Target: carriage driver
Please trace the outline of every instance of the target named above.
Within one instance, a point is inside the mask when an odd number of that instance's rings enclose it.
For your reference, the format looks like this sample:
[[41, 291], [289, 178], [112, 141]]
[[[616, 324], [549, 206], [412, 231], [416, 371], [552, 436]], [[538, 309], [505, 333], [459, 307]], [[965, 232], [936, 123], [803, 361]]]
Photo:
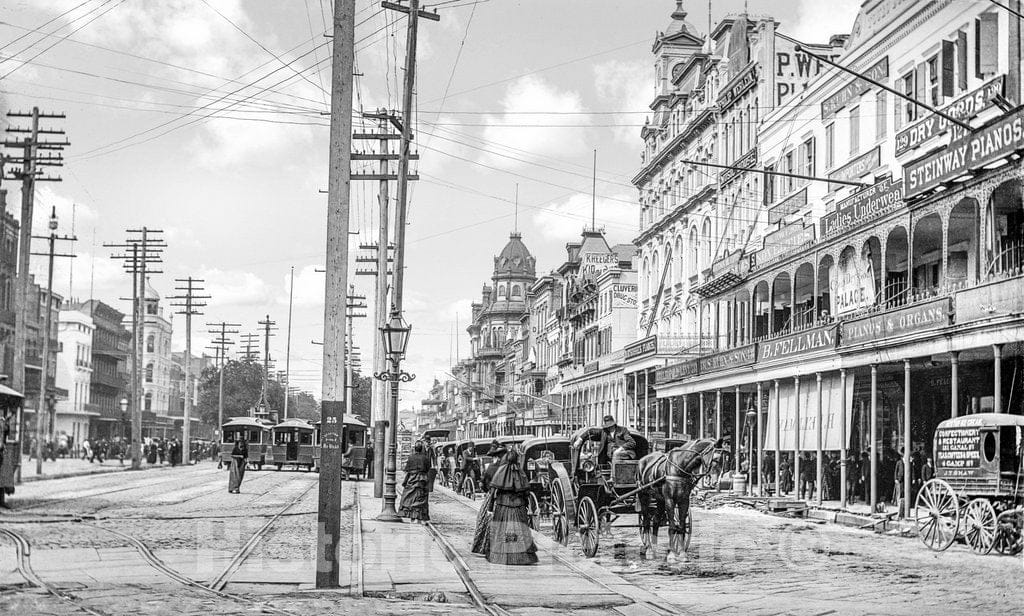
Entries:
[[618, 427], [615, 418], [611, 415], [606, 415], [603, 420], [603, 429], [601, 434], [600, 451], [601, 457], [606, 464], [608, 460], [632, 460], [636, 458], [636, 444], [627, 427]]

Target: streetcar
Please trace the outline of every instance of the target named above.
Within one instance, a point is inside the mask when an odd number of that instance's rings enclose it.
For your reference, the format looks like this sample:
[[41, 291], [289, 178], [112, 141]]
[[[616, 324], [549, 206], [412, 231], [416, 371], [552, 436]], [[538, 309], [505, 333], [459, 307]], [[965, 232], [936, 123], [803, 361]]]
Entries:
[[3, 441], [4, 449], [0, 462], [0, 504], [4, 503], [6, 496], [14, 493], [21, 461], [22, 443], [23, 395], [5, 385], [0, 384], [0, 437]]
[[934, 435], [935, 476], [923, 485], [917, 496], [915, 518], [919, 539], [932, 550], [943, 551], [961, 537], [974, 553], [987, 554], [995, 550], [1002, 554], [1017, 554], [1024, 550], [1024, 416], [998, 413], [979, 413], [946, 420], [939, 424]]
[[[346, 414], [343, 418], [341, 440], [343, 444], [342, 455], [346, 459], [343, 463], [345, 476], [353, 470], [355, 461], [354, 454], [358, 453], [358, 458], [364, 465], [367, 440], [367, 434], [368, 426], [356, 417]], [[321, 422], [317, 421], [312, 424], [314, 432], [313, 469], [319, 470], [322, 450], [321, 443], [322, 434]], [[359, 471], [361, 474], [363, 466], [359, 466]], [[358, 452], [352, 450], [359, 447]]]
[[286, 464], [291, 465], [297, 470], [301, 466], [305, 467], [307, 471], [313, 470], [317, 447], [314, 441], [315, 427], [306, 420], [291, 418], [271, 427], [272, 444], [271, 449], [271, 456], [266, 462], [274, 464], [279, 472]]
[[232, 418], [222, 425], [219, 464], [224, 465], [230, 468], [231, 455], [236, 437], [241, 437], [246, 441], [248, 449], [248, 463], [258, 470], [272, 458], [271, 445], [271, 424], [251, 417], [243, 416]]

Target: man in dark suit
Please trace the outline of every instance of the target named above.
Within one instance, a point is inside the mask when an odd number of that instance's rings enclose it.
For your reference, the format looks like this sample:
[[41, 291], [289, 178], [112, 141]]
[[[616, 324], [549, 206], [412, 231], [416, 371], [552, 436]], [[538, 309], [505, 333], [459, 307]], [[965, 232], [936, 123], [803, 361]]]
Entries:
[[614, 417], [610, 415], [604, 416], [600, 447], [602, 462], [606, 462], [613, 459], [617, 460], [621, 459], [632, 460], [636, 458], [636, 443], [627, 428], [618, 426]]

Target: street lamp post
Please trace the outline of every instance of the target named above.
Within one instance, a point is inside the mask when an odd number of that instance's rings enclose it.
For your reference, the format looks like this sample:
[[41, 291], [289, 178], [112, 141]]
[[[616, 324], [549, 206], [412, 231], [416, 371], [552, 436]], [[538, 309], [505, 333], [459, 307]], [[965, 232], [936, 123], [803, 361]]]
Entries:
[[415, 375], [401, 371], [401, 362], [406, 350], [411, 329], [398, 311], [393, 309], [388, 323], [380, 329], [383, 338], [384, 348], [389, 364], [389, 371], [374, 374], [375, 378], [390, 383], [389, 413], [387, 425], [389, 436], [386, 463], [382, 511], [375, 519], [386, 522], [402, 522], [396, 510], [397, 484], [396, 478], [397, 470], [397, 437], [399, 390], [399, 383], [415, 380]]
[[[753, 495], [753, 489], [754, 477], [756, 465], [753, 457], [754, 453], [754, 438], [755, 440], [754, 430], [758, 413], [751, 406], [745, 414], [745, 420], [747, 431], [747, 489], [749, 494]], [[760, 482], [760, 476], [756, 479]], [[759, 434], [756, 438], [760, 438]]]
[[122, 397], [119, 403], [121, 412], [121, 434], [120, 436], [122, 444], [125, 439], [125, 426], [127, 422], [127, 411], [129, 402], [126, 397]]

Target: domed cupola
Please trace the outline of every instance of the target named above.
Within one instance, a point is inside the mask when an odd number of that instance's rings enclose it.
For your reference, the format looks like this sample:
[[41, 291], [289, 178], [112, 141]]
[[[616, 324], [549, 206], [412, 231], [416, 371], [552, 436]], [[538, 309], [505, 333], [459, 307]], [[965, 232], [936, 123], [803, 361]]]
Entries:
[[531, 254], [523, 242], [521, 234], [513, 231], [508, 242], [499, 255], [495, 257], [494, 266], [494, 278], [536, 278], [536, 259]]

